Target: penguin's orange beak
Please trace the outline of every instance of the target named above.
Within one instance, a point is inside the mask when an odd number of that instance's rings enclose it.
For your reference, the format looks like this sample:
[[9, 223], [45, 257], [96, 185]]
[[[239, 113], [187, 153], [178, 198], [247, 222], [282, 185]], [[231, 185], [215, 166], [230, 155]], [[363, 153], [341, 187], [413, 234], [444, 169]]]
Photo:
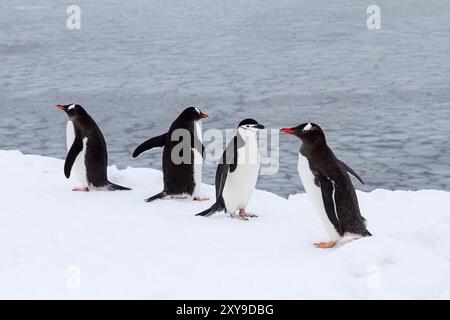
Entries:
[[65, 110], [65, 106], [63, 105], [57, 105], [57, 107], [56, 108], [60, 110]]
[[209, 115], [202, 113], [200, 116], [200, 118], [204, 119], [209, 118]]
[[290, 134], [295, 134], [296, 132], [295, 130], [291, 129], [281, 129], [280, 131], [281, 133]]

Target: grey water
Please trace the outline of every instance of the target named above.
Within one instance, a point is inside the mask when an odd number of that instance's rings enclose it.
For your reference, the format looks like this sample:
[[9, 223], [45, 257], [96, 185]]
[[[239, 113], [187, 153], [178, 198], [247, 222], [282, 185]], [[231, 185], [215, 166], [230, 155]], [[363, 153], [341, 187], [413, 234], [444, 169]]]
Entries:
[[[335, 153], [363, 177], [367, 185], [355, 184], [358, 189], [450, 189], [450, 1], [375, 1], [381, 10], [381, 30], [368, 30], [366, 9], [374, 1], [328, 1], [268, 0], [198, 1], [170, 0], [100, 1], [0, 0], [0, 149], [17, 149], [23, 152], [65, 158], [65, 115], [55, 109], [56, 104], [77, 102], [86, 107], [102, 129], [108, 143], [110, 163], [122, 168], [129, 166], [161, 168], [161, 150], [155, 150], [135, 159], [130, 158], [133, 148], [149, 137], [162, 133], [185, 106], [198, 105], [211, 116], [202, 128], [234, 128], [240, 120], [250, 116], [272, 129], [313, 121], [322, 126]], [[299, 144], [295, 138], [282, 136], [280, 140], [280, 168], [277, 174], [259, 178], [258, 187], [285, 196], [302, 191], [296, 167]], [[81, 30], [68, 30], [66, 7], [76, 3], [81, 9]], [[204, 165], [205, 182], [213, 184], [214, 165]]]

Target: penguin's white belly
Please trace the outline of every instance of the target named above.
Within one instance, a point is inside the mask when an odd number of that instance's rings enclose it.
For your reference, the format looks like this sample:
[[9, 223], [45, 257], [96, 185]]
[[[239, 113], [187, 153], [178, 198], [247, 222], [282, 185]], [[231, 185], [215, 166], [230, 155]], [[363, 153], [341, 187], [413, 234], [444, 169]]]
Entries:
[[[88, 139], [86, 137], [83, 141], [83, 148], [75, 160], [72, 168], [72, 172], [76, 175], [83, 187], [89, 187], [89, 183], [87, 177], [87, 171], [85, 162], [86, 148]], [[67, 126], [66, 134], [67, 142], [67, 150], [69, 151], [75, 139], [75, 132], [72, 121], [68, 121]]]
[[298, 167], [298, 171], [304, 188], [307, 193], [309, 198], [321, 221], [327, 232], [332, 240], [338, 240], [340, 237], [333, 225], [330, 221], [327, 215], [323, 201], [322, 195], [321, 188], [315, 184], [315, 177], [311, 171], [309, 165], [308, 159], [299, 153]]
[[[193, 173], [195, 186], [193, 194], [193, 196], [197, 196], [197, 197], [201, 196], [202, 173], [203, 158], [201, 153], [195, 148], [193, 150], [194, 159], [192, 160], [194, 161], [193, 166]], [[195, 134], [199, 141], [201, 145], [202, 143], [202, 129], [200, 121], [196, 121], [195, 124]], [[198, 146], [199, 150], [202, 150], [202, 145]]]
[[238, 159], [246, 159], [245, 158], [245, 154], [249, 155], [256, 155], [256, 159], [248, 159], [242, 162], [239, 160], [236, 170], [232, 173], [229, 172], [225, 183], [222, 195], [224, 200], [226, 209], [228, 213], [233, 213], [237, 210], [246, 208], [255, 188], [259, 172], [260, 167], [258, 155], [257, 145], [255, 150], [250, 150], [243, 148], [238, 149]]

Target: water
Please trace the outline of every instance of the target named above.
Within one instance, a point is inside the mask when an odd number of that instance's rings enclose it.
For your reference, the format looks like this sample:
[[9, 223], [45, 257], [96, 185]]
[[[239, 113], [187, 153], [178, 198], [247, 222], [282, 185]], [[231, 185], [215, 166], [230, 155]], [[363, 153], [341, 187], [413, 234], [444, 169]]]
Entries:
[[[111, 164], [121, 167], [142, 166], [161, 167], [161, 152], [156, 150], [133, 160], [130, 155], [134, 147], [147, 138], [165, 131], [173, 118], [187, 105], [196, 104], [211, 116], [203, 128], [234, 128], [241, 119], [251, 116], [269, 127], [278, 128], [312, 120], [322, 125], [333, 151], [365, 178], [366, 186], [356, 186], [364, 191], [376, 188], [399, 189], [450, 189], [450, 58], [450, 2], [445, 0], [431, 1], [376, 1], [381, 8], [382, 30], [370, 31], [366, 28], [367, 4], [360, 1], [303, 1], [291, 0], [183, 1], [177, 0], [155, 1], [75, 1], [82, 9], [81, 31], [71, 31], [66, 28], [66, 9], [73, 1], [28, 0], [23, 1], [1, 0], [0, 8], [0, 149], [19, 149], [23, 152], [65, 158], [65, 115], [54, 109], [55, 104], [76, 102], [85, 106], [98, 123], [107, 139]], [[281, 137], [280, 169], [277, 175], [261, 177], [257, 187], [285, 196], [302, 190], [296, 170], [298, 143], [293, 137]], [[213, 183], [215, 167], [211, 165], [204, 168], [206, 183]]]

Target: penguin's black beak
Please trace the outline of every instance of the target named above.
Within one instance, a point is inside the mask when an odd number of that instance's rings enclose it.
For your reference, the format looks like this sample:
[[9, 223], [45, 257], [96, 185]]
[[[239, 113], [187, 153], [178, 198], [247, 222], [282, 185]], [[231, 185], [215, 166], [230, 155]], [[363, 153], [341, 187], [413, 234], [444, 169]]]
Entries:
[[57, 105], [56, 109], [57, 107], [57, 109], [65, 111], [66, 107], [67, 106], [61, 105]]
[[255, 128], [260, 129], [265, 129], [265, 126], [261, 124], [259, 124], [255, 126]]
[[209, 117], [209, 115], [202, 113], [200, 115], [201, 120], [202, 119], [210, 118]]
[[288, 128], [282, 128], [284, 129], [280, 129], [280, 133], [289, 134], [295, 134], [296, 132], [295, 130]]

